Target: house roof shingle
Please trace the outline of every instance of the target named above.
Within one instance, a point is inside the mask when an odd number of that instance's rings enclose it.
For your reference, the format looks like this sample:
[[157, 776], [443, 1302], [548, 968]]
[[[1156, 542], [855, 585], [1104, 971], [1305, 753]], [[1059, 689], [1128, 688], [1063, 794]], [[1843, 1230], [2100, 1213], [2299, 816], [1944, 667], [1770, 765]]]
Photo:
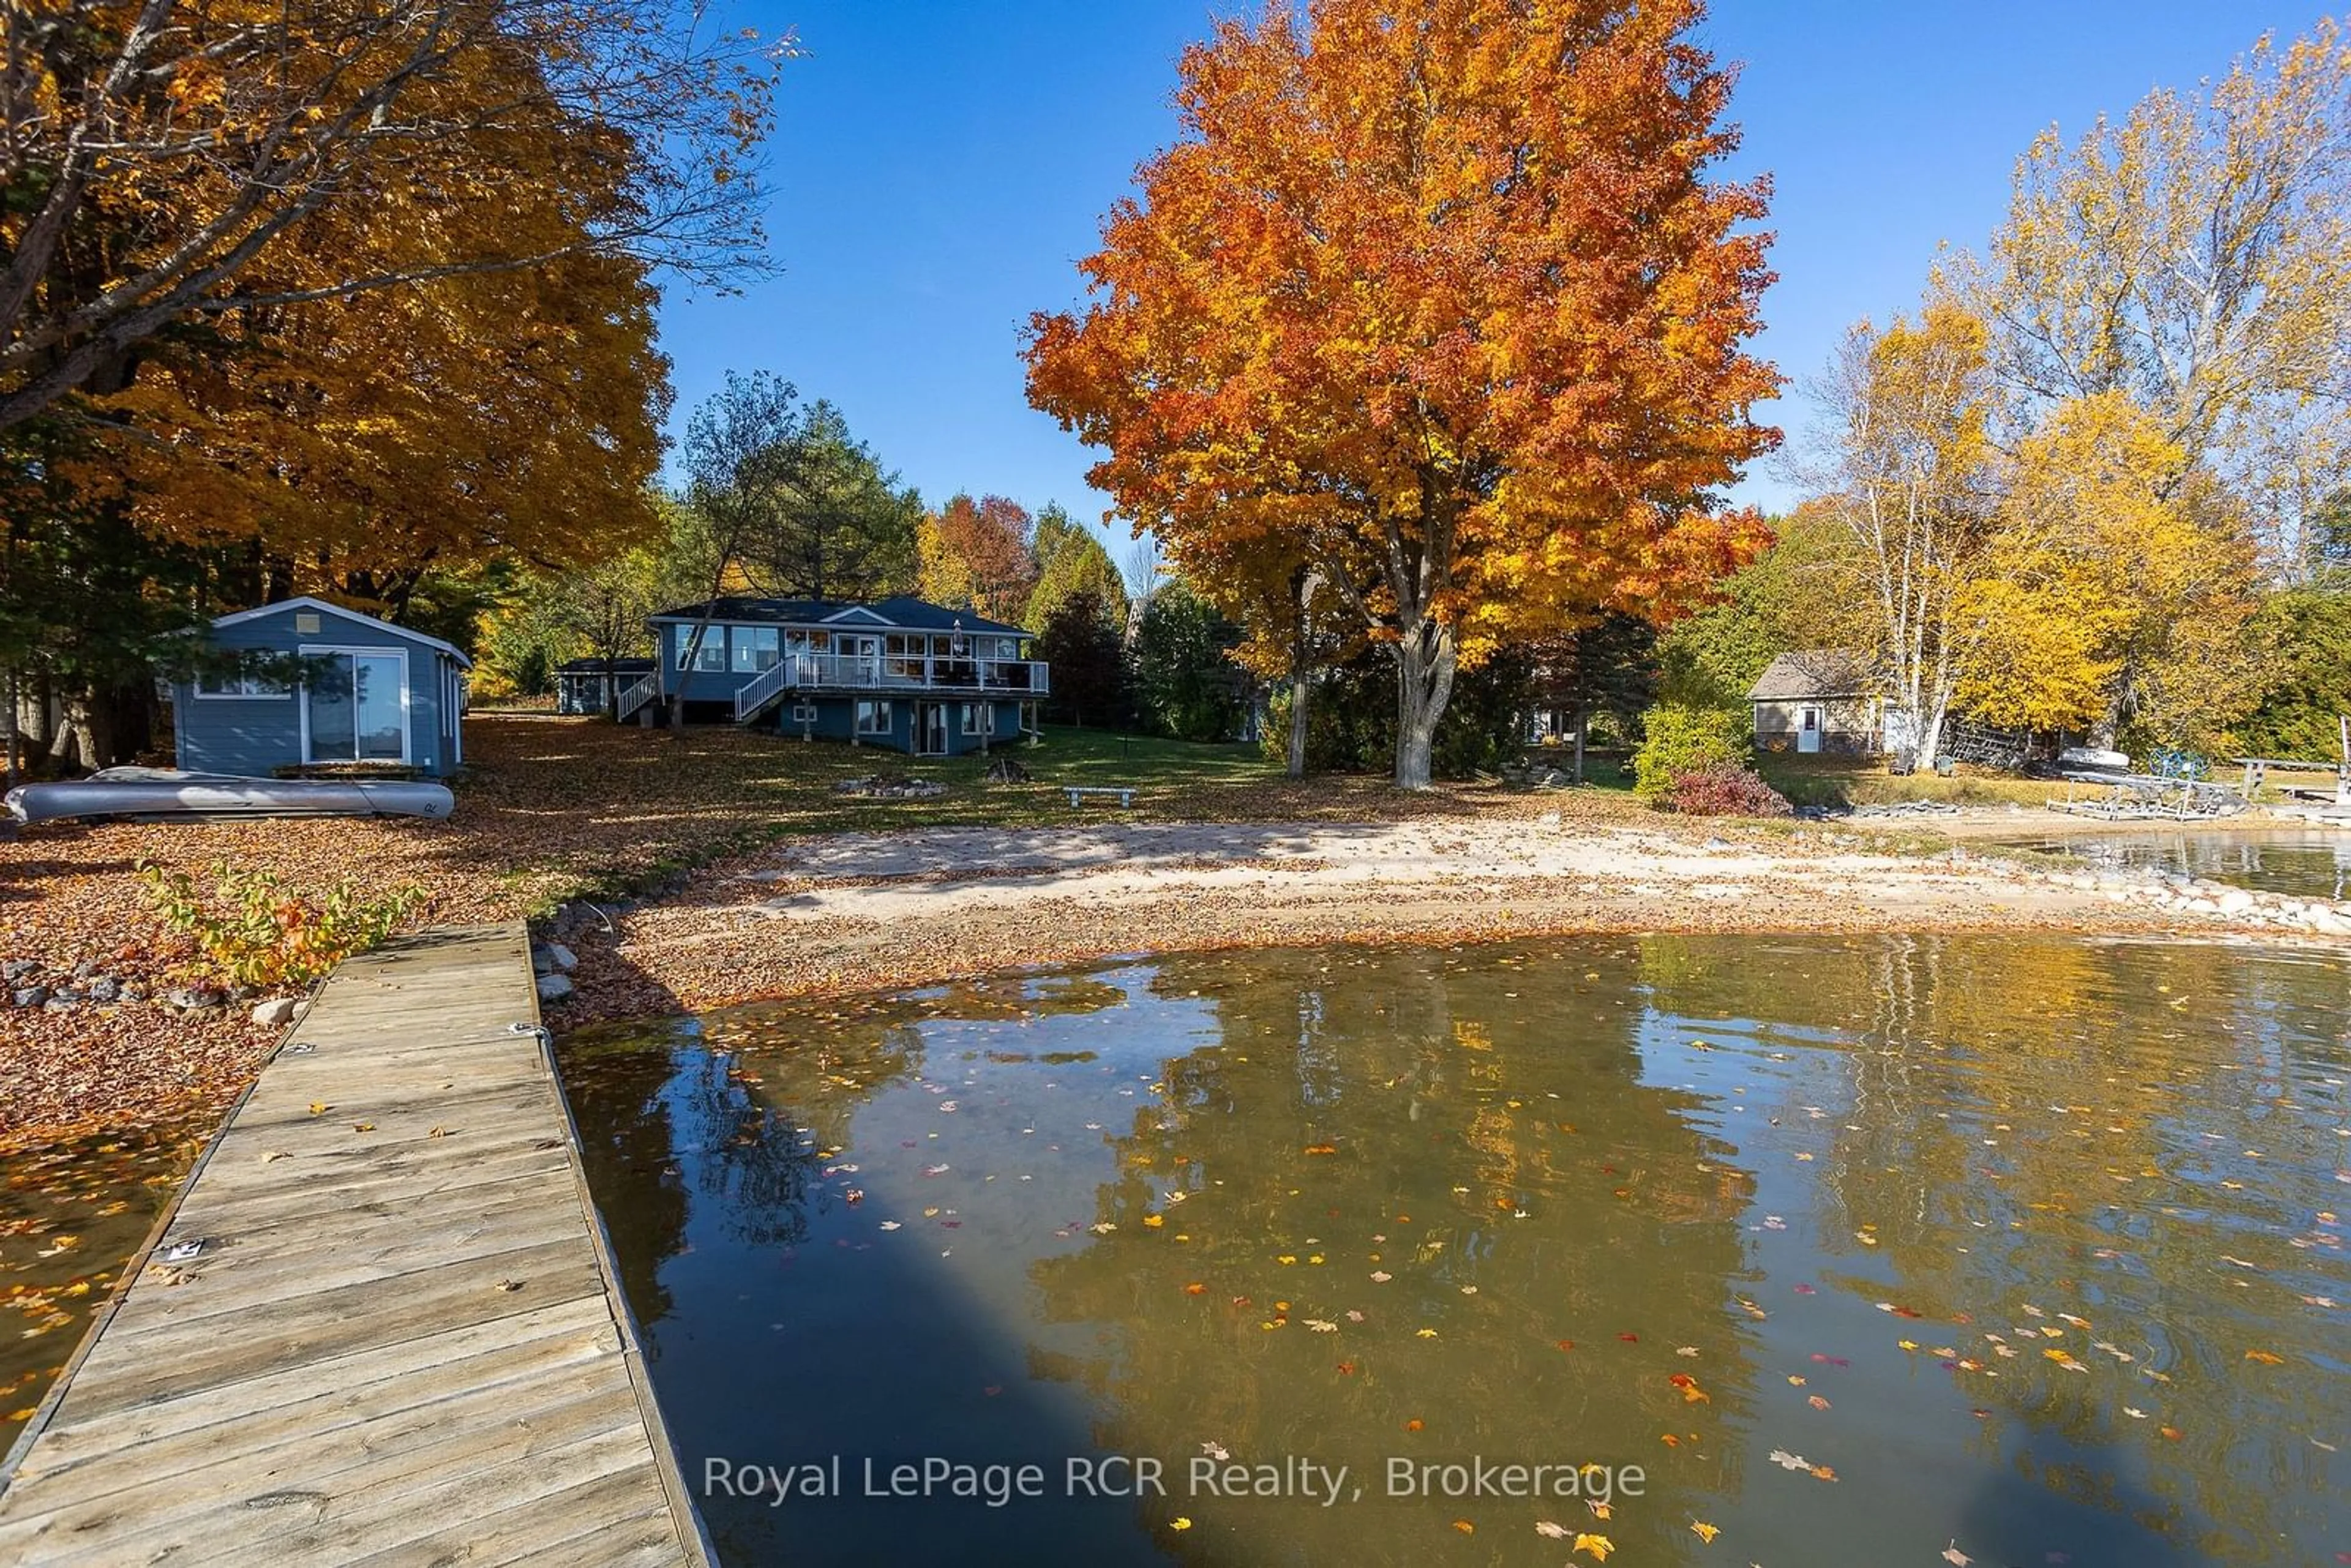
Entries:
[[1750, 702], [1826, 699], [1871, 695], [1878, 685], [1867, 656], [1855, 650], [1825, 649], [1789, 652], [1775, 657], [1747, 695]]
[[[958, 627], [965, 632], [1028, 636], [1027, 630], [984, 617], [975, 612], [949, 609], [904, 594], [872, 601], [786, 600], [730, 596], [656, 612], [650, 620], [694, 622], [705, 618], [726, 622], [852, 627], [877, 624], [893, 630], [949, 632]], [[874, 619], [844, 614], [860, 610]]]

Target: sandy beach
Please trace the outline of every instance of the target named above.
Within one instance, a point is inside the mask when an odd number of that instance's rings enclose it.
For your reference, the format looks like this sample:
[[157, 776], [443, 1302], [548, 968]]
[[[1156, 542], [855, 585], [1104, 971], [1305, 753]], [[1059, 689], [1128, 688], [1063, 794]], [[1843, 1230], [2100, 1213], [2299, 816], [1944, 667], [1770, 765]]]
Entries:
[[[1010, 966], [1069, 962], [1118, 953], [1373, 940], [1458, 941], [1596, 931], [1872, 932], [2043, 929], [2138, 935], [2181, 934], [2289, 944], [2338, 939], [2279, 931], [2246, 909], [2182, 910], [2121, 896], [2117, 879], [2057, 872], [1965, 848], [1915, 854], [1902, 837], [1832, 822], [1774, 827], [1614, 827], [1541, 815], [1530, 819], [1307, 824], [1118, 824], [1053, 830], [947, 829], [795, 839], [705, 874], [682, 897], [610, 919], [598, 911], [575, 915], [578, 995], [557, 1013], [567, 1024], [777, 998], [935, 982]], [[1998, 811], [1919, 822], [1954, 839], [2029, 836], [2069, 819]]]

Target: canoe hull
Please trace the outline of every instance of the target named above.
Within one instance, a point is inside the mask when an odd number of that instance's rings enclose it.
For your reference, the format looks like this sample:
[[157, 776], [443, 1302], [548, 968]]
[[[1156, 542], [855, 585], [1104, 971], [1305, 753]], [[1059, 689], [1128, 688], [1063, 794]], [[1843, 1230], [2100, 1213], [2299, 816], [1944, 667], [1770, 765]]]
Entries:
[[454, 809], [454, 797], [444, 786], [428, 782], [324, 779], [295, 780], [126, 768], [102, 771], [83, 780], [26, 785], [8, 791], [4, 800], [8, 815], [19, 823], [78, 819], [135, 818], [159, 821], [298, 816], [404, 816], [445, 820]]

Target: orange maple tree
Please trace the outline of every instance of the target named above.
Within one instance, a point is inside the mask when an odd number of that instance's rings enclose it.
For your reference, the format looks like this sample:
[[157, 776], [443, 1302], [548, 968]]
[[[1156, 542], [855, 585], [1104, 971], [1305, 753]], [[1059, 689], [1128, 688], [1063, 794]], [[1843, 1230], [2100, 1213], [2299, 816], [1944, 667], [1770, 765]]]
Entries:
[[1301, 10], [1276, 5], [1257, 26], [1229, 20], [1183, 57], [1177, 99], [1184, 135], [1138, 172], [1139, 192], [1111, 210], [1102, 248], [1081, 264], [1092, 297], [1081, 311], [1033, 316], [1026, 350], [1030, 401], [1107, 454], [1090, 476], [1205, 589], [1311, 565], [1395, 657], [1400, 679], [1397, 784], [1426, 785], [1434, 731], [1458, 668], [1509, 641], [1571, 626], [1606, 607], [1666, 617], [1761, 547], [1761, 518], [1723, 506], [1718, 489], [1778, 439], [1750, 411], [1779, 384], [1774, 371], [1744, 352], [1766, 284], [1765, 184], [1713, 176], [1738, 135], [1723, 120], [1731, 78], [1687, 37], [1704, 11], [1697, 0], [1625, 6], [1611, 0], [1312, 0]]
[[917, 533], [923, 595], [948, 608], [971, 608], [991, 619], [1008, 623], [1019, 622], [1038, 579], [1038, 564], [1031, 544], [1033, 523], [1028, 510], [1005, 497], [990, 495], [976, 499], [960, 493], [923, 521]]

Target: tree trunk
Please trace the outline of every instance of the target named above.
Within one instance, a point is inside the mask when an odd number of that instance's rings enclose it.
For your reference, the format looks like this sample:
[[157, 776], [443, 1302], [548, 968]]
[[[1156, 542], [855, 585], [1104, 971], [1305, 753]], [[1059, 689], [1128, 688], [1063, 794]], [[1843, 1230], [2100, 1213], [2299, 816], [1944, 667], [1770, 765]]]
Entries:
[[1452, 632], [1431, 620], [1423, 620], [1394, 645], [1398, 675], [1398, 727], [1394, 782], [1399, 789], [1424, 789], [1431, 784], [1434, 734], [1448, 700], [1458, 662], [1458, 649]]
[[1308, 730], [1308, 705], [1311, 682], [1308, 671], [1293, 671], [1290, 685], [1290, 698], [1286, 754], [1286, 776], [1292, 779], [1302, 779], [1306, 774]]
[[1931, 770], [1938, 758], [1941, 739], [1947, 716], [1945, 707], [1938, 703], [1920, 728], [1917, 751], [1917, 767], [1922, 771]]
[[51, 760], [90, 772], [115, 763], [113, 715], [102, 696], [94, 697], [78, 695], [67, 699], [58, 727], [52, 740], [49, 753]]
[[1584, 782], [1584, 769], [1589, 713], [1586, 705], [1579, 702], [1575, 716], [1573, 747], [1573, 781], [1579, 786]]

